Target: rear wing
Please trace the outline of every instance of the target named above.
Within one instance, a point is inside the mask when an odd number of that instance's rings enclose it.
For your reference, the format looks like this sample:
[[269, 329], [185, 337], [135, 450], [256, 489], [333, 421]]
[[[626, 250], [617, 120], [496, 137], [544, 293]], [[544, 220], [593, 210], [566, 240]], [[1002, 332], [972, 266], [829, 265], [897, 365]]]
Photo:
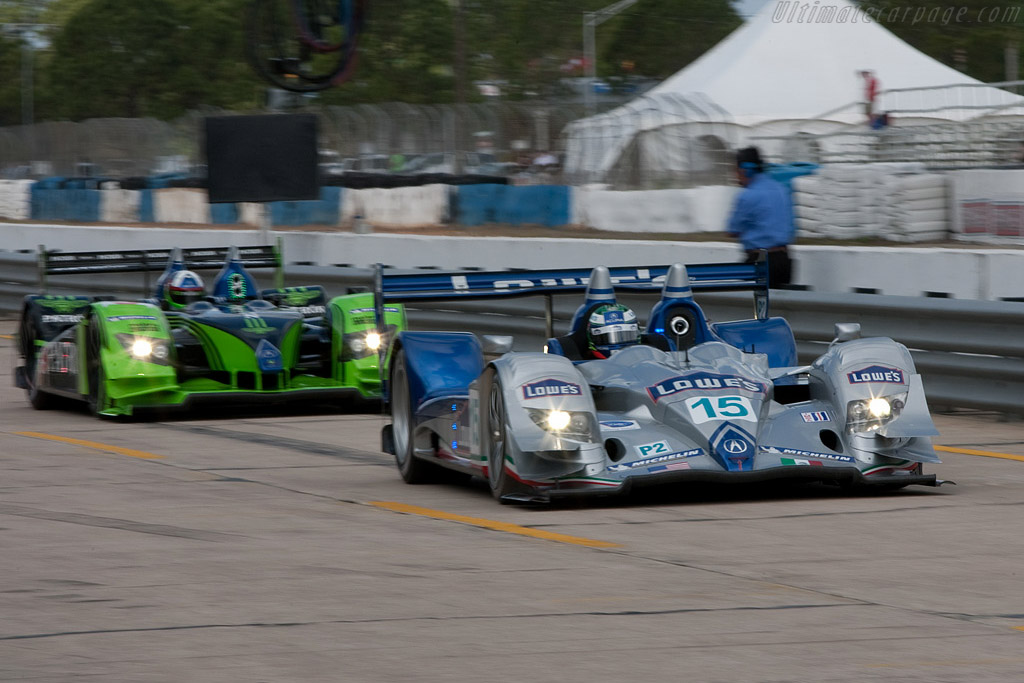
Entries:
[[[550, 294], [585, 293], [593, 269], [522, 270], [505, 271], [398, 274], [386, 273], [382, 265], [377, 264], [374, 269], [374, 289], [378, 328], [383, 322], [383, 307], [386, 303], [458, 300], [546, 295], [550, 322]], [[768, 270], [764, 253], [755, 264], [721, 263], [686, 265], [692, 290], [709, 292], [736, 291], [754, 291], [756, 317], [762, 319], [768, 316]], [[661, 290], [670, 266], [646, 266], [642, 267], [614, 267], [609, 269], [612, 284], [616, 291], [657, 292]]]
[[[126, 272], [140, 272], [144, 273], [164, 271], [172, 254], [173, 249], [125, 250], [85, 252], [48, 251], [44, 245], [39, 245], [38, 266], [41, 291], [46, 293], [49, 275], [59, 275]], [[273, 268], [277, 270], [275, 281], [283, 281], [283, 257], [281, 244], [279, 239], [276, 245], [237, 247], [238, 261], [247, 268]], [[230, 247], [181, 248], [181, 254], [187, 268], [194, 270], [220, 269], [226, 262]], [[144, 280], [144, 293], [149, 291], [148, 275]]]
[[[593, 269], [520, 270], [480, 272], [389, 274], [378, 264], [375, 268], [375, 291], [384, 302], [438, 301], [456, 299], [471, 299], [585, 292]], [[694, 291], [734, 291], [751, 290], [768, 292], [767, 265], [759, 262], [751, 265], [728, 263], [686, 265], [691, 287]], [[612, 284], [618, 291], [649, 291], [662, 289], [669, 266], [650, 266], [646, 267], [609, 267]]]

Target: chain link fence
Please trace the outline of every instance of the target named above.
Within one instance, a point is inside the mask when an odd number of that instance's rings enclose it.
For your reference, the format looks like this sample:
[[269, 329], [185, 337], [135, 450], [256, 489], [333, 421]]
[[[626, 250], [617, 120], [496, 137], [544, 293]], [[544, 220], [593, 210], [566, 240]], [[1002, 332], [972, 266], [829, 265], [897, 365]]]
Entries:
[[784, 162], [800, 161], [822, 164], [856, 164], [888, 162], [921, 162], [928, 168], [939, 169], [1024, 165], [1024, 116], [1008, 116], [1000, 118], [963, 122], [934, 123], [927, 125], [887, 127], [879, 130], [861, 129], [844, 130], [817, 135], [797, 134], [786, 136], [761, 136], [753, 139], [758, 144], [770, 143]]
[[[586, 117], [585, 102], [525, 103], [497, 102], [420, 105], [389, 103], [320, 107], [305, 105], [293, 110], [318, 114], [322, 168], [327, 172], [476, 173], [517, 176], [517, 182], [604, 183], [616, 189], [656, 189], [732, 183], [733, 150], [742, 142], [762, 145], [771, 161], [819, 163], [921, 162], [931, 168], [957, 168], [1024, 164], [1024, 110], [1014, 92], [1024, 89], [1024, 80], [988, 86], [893, 90], [882, 94], [881, 103], [893, 117], [893, 124], [875, 131], [864, 125], [840, 125], [830, 132], [761, 135], [732, 121], [728, 113], [697, 96], [637, 97], [601, 98], [602, 115]], [[203, 125], [204, 117], [266, 112], [230, 112], [212, 108], [193, 111], [175, 121], [115, 118], [52, 122], [0, 128], [0, 178], [82, 177], [121, 178], [177, 173], [204, 176]], [[935, 101], [964, 115], [957, 121], [935, 119]], [[854, 102], [842, 110], [863, 106]]]
[[[358, 171], [453, 172], [466, 169], [497, 173], [529, 170], [539, 159], [549, 172], [561, 169], [561, 133], [568, 123], [584, 115], [584, 104], [528, 104], [500, 103], [419, 105], [386, 103], [303, 109], [318, 114], [321, 161], [328, 172]], [[202, 126], [204, 117], [266, 112], [230, 112], [213, 109], [194, 111], [177, 120], [115, 118], [93, 119], [80, 122], [49, 122], [0, 128], [0, 176], [9, 179], [51, 176], [128, 177], [175, 173], [202, 174], [203, 156]]]

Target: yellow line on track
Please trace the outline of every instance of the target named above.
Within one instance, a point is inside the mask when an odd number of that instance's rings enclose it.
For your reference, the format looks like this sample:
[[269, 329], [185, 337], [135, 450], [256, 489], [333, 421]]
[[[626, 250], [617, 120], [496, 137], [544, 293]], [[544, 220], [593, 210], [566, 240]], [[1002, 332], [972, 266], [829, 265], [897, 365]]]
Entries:
[[979, 456], [998, 458], [1024, 462], [1024, 456], [995, 452], [971, 449], [960, 448], [941, 446], [934, 446], [934, 449], [938, 451]]
[[1016, 627], [1012, 627], [1014, 628], [1014, 630], [1024, 631], [1024, 626], [1020, 626]]
[[395, 512], [420, 516], [461, 523], [503, 532], [558, 542], [594, 548], [614, 548], [621, 547], [619, 544], [533, 529], [513, 524], [455, 514], [402, 503], [382, 501], [370, 501], [370, 505]]
[[14, 339], [14, 335], [4, 334], [0, 334], [0, 339], [5, 339], [12, 340]]
[[84, 440], [36, 432], [13, 432], [17, 435], [46, 440], [61, 442], [93, 449], [136, 458], [147, 459], [162, 459], [163, 456], [141, 451], [98, 442]]

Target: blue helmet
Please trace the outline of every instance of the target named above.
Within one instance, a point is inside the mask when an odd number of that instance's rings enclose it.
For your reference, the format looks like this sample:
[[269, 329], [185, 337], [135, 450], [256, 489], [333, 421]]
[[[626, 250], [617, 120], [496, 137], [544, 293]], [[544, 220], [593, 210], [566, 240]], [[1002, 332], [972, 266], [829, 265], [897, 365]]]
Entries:
[[186, 270], [182, 270], [174, 273], [165, 284], [164, 300], [165, 308], [172, 310], [185, 308], [189, 304], [201, 300], [205, 294], [203, 281], [196, 273]]
[[589, 317], [587, 324], [587, 336], [588, 346], [590, 350], [606, 357], [616, 350], [639, 343], [640, 339], [640, 334], [635, 313], [629, 307], [619, 304], [603, 304], [594, 310]]

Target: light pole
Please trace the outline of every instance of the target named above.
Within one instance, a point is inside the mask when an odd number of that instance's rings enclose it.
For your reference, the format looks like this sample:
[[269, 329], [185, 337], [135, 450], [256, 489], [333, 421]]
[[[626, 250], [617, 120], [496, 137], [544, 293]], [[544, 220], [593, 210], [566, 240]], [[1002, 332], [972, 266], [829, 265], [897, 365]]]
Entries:
[[584, 12], [583, 29], [585, 83], [585, 103], [587, 116], [593, 115], [595, 108], [594, 94], [593, 90], [596, 79], [596, 48], [595, 29], [599, 25], [635, 4], [639, 0], [620, 0], [620, 1], [594, 12]]

